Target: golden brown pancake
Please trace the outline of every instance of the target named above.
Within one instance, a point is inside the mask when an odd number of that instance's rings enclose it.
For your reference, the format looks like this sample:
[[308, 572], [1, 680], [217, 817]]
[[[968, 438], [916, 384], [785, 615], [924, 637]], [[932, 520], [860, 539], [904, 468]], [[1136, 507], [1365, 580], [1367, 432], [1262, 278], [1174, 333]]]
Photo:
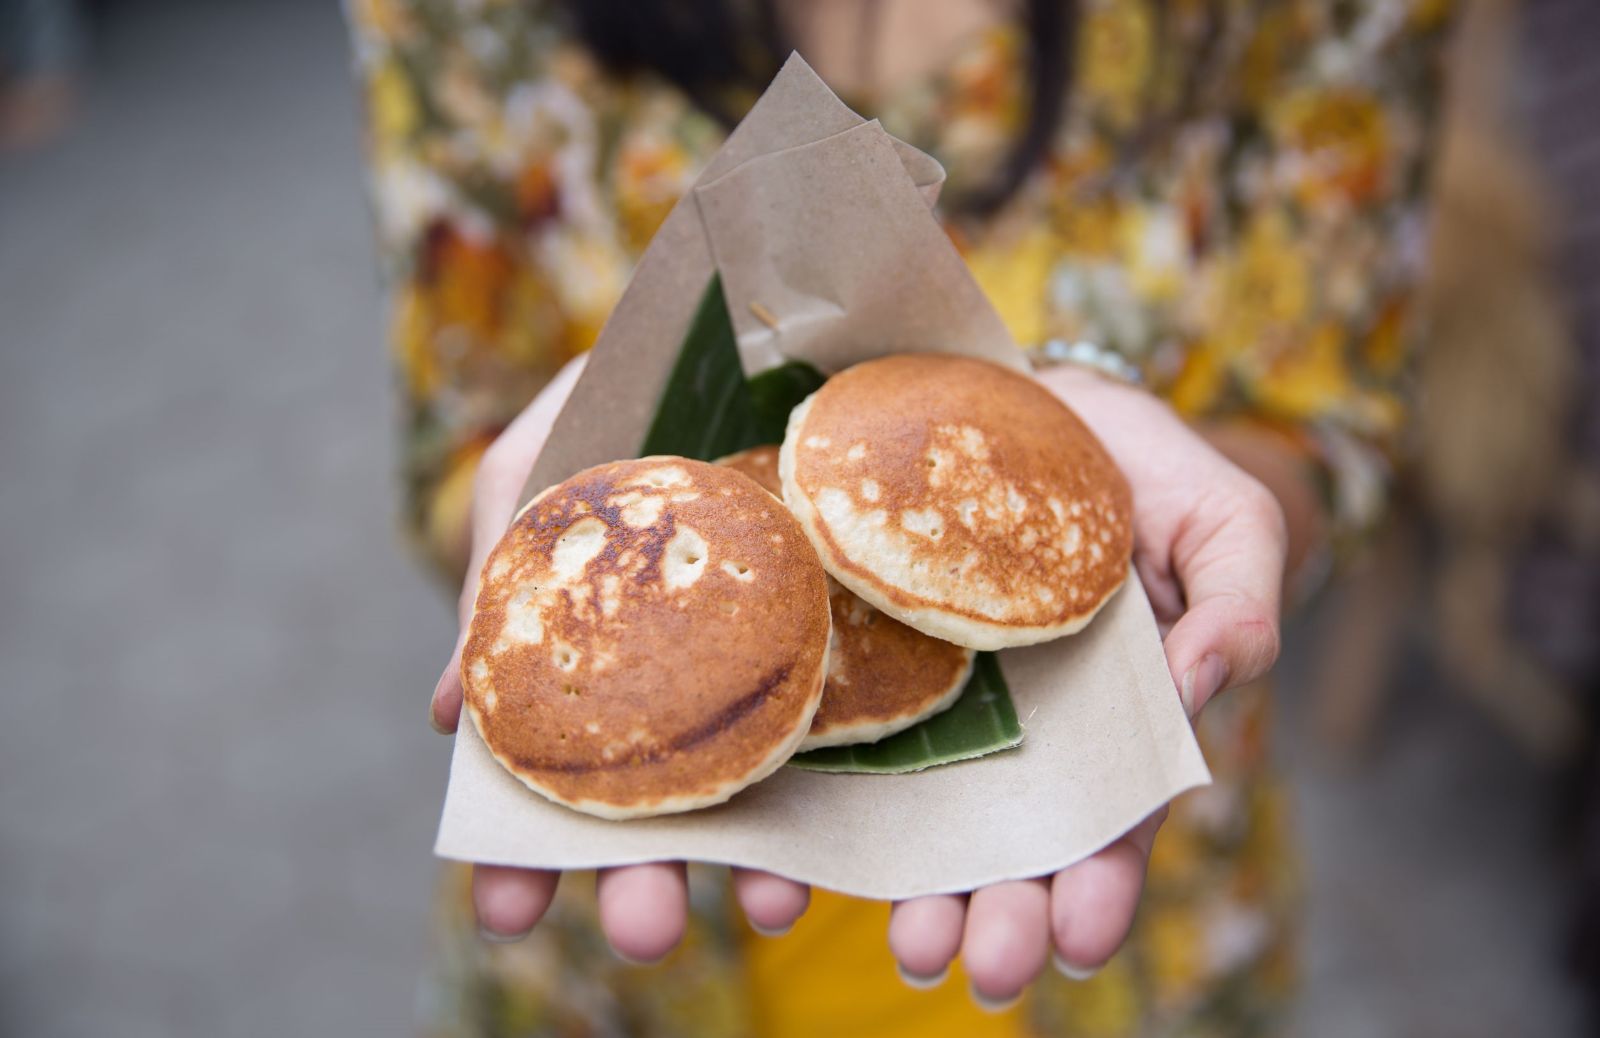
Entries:
[[1029, 377], [983, 360], [935, 354], [891, 356], [857, 365], [835, 376], [792, 413], [778, 464], [786, 503], [800, 521], [832, 577], [887, 614], [933, 637], [984, 650], [1037, 643], [1074, 632], [1084, 626], [1126, 579], [1132, 548], [1131, 491], [1100, 443], [1068, 408]]
[[734, 469], [746, 475], [775, 497], [782, 499], [781, 481], [778, 472], [779, 447], [762, 445], [717, 459], [716, 464]]
[[688, 810], [720, 802], [779, 767], [805, 736], [822, 694], [830, 636], [827, 580], [814, 551], [783, 504], [738, 472], [679, 457], [654, 457], [597, 466], [543, 492], [524, 509], [486, 561], [461, 665], [468, 712], [495, 758], [529, 787], [558, 803], [609, 819]]
[[[827, 680], [822, 701], [800, 750], [836, 745], [872, 742], [902, 730], [953, 705], [971, 673], [975, 652], [925, 635], [889, 617], [830, 578], [830, 600], [833, 622], [833, 635]], [[718, 462], [746, 474], [776, 496], [782, 492], [777, 467], [779, 448], [764, 445], [722, 459]]]

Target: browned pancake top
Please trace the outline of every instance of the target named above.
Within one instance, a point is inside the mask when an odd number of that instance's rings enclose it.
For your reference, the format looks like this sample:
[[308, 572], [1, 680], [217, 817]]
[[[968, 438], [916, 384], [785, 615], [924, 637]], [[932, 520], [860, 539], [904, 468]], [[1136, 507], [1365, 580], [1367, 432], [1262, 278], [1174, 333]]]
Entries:
[[[958, 646], [925, 635], [884, 614], [830, 578], [830, 600], [833, 622], [833, 641], [824, 696], [811, 727], [811, 735], [818, 736], [865, 724], [882, 723], [920, 712], [951, 689], [953, 683], [968, 673], [973, 653]], [[721, 459], [719, 463], [744, 473], [775, 495], [781, 495], [777, 446], [761, 446]]]
[[782, 490], [778, 470], [779, 448], [775, 445], [755, 447], [718, 459], [717, 464], [734, 469], [749, 477], [775, 497], [782, 498]]
[[546, 491], [528, 506], [487, 560], [461, 667], [467, 701], [484, 739], [501, 762], [536, 788], [563, 800], [630, 807], [705, 798], [744, 780], [807, 723], [818, 699], [830, 628], [825, 574], [801, 529], [779, 501], [737, 472], [681, 458], [658, 457], [598, 465]]
[[823, 699], [809, 731], [814, 737], [864, 725], [879, 724], [925, 713], [971, 671], [972, 651], [925, 635], [891, 618], [836, 582], [830, 581], [834, 638]]
[[1031, 378], [989, 362], [947, 355], [915, 354], [864, 362], [833, 377], [815, 394], [796, 436], [792, 479], [818, 516], [813, 533], [831, 570], [848, 582], [872, 587], [888, 606], [911, 613], [928, 609], [995, 627], [1035, 629], [1071, 624], [1092, 613], [1126, 576], [1132, 547], [1131, 495], [1125, 480], [1096, 438], [1070, 410]]

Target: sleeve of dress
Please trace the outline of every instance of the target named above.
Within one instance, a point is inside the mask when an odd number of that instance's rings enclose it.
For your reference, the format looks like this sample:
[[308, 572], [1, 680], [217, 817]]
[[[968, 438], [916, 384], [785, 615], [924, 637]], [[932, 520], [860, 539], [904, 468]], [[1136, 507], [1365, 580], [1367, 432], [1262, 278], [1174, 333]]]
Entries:
[[608, 87], [540, 2], [464, 4], [449, 0], [350, 0], [348, 7], [364, 109], [371, 196], [388, 307], [389, 337], [402, 398], [404, 526], [422, 556], [447, 580], [458, 581], [467, 557], [467, 516], [475, 467], [485, 447], [566, 360], [589, 347], [626, 280], [631, 261], [613, 192], [606, 191]]
[[1175, 377], [1164, 387], [1179, 409], [1195, 417], [1236, 417], [1272, 425], [1301, 446], [1323, 485], [1335, 549], [1357, 543], [1381, 518], [1413, 405], [1412, 362], [1421, 338], [1417, 309], [1426, 238], [1424, 213], [1452, 4], [1438, 0], [1392, 3], [1366, 0], [1346, 5], [1340, 19], [1327, 14], [1327, 5], [1288, 1], [1256, 17], [1240, 47], [1227, 114], [1230, 145], [1215, 188], [1218, 240], [1201, 264], [1195, 336]]

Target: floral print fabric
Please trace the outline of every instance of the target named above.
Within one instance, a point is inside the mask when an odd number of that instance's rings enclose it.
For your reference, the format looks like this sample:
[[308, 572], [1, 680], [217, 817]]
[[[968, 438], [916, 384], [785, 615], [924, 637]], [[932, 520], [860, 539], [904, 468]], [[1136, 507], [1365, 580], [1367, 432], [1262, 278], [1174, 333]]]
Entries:
[[[1085, 339], [1121, 352], [1187, 417], [1267, 423], [1298, 444], [1323, 478], [1337, 537], [1355, 537], [1379, 516], [1389, 461], [1403, 439], [1429, 133], [1450, 3], [1445, 0], [1082, 0], [1068, 110], [1039, 166], [996, 213], [945, 213], [947, 230], [1020, 343]], [[391, 340], [404, 401], [406, 529], [440, 574], [460, 580], [472, 478], [480, 453], [563, 362], [591, 346], [646, 243], [723, 138], [722, 126], [660, 81], [609, 76], [568, 32], [554, 9], [535, 0], [349, 0], [359, 77], [365, 96], [374, 208], [391, 308]], [[1281, 794], [1269, 779], [1262, 693], [1243, 689], [1211, 707], [1201, 733], [1218, 784], [1179, 802], [1156, 845], [1148, 893], [1130, 945], [1086, 985], [1051, 978], [1009, 1016], [983, 1018], [949, 1034], [1241, 1034], [1270, 1028], [1289, 984], [1293, 877]], [[442, 970], [429, 995], [443, 1034], [696, 1035], [786, 1033], [779, 986], [765, 983], [773, 948], [787, 948], [784, 975], [843, 990], [864, 1007], [894, 983], [807, 972], [802, 934], [752, 947], [709, 872], [696, 889], [697, 920], [683, 949], [653, 971], [624, 968], [608, 955], [581, 896], [564, 895], [552, 921], [521, 945], [489, 947], [476, 939], [459, 877], [446, 884]], [[980, 34], [936, 75], [892, 94], [866, 113], [947, 166], [947, 200], [978, 191], [995, 176], [1028, 111], [1024, 38], [1006, 24]], [[821, 896], [812, 914], [874, 942], [856, 912]]]

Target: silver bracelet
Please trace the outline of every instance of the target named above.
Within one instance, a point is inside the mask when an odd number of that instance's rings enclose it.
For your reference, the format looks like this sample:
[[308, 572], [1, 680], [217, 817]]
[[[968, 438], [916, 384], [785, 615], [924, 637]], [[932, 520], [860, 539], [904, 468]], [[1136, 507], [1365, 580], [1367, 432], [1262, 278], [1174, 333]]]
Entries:
[[1082, 340], [1069, 343], [1060, 339], [1051, 339], [1029, 354], [1036, 369], [1066, 364], [1085, 367], [1117, 380], [1134, 385], [1143, 385], [1142, 371], [1117, 352], [1097, 344]]

